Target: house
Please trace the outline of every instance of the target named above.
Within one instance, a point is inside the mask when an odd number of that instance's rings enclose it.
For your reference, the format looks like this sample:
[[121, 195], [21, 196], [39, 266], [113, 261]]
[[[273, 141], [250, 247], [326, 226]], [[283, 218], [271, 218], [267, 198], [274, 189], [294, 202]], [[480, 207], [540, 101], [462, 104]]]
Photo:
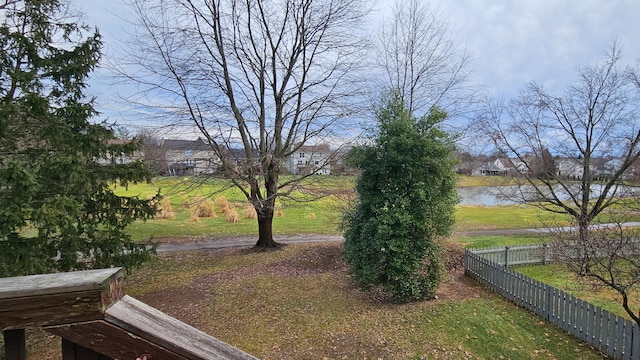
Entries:
[[195, 141], [187, 140], [181, 140], [163, 139], [161, 144], [167, 165], [168, 175], [178, 176], [206, 174], [215, 172], [220, 163], [215, 153], [210, 145], [199, 138]]
[[515, 169], [511, 160], [507, 158], [497, 158], [492, 161], [484, 164], [478, 168], [477, 168], [472, 171], [472, 175], [481, 176], [505, 176], [511, 172], [513, 172]]
[[327, 175], [331, 173], [331, 169], [330, 162], [332, 157], [332, 153], [328, 144], [322, 144], [318, 145], [308, 145], [300, 146], [290, 157], [286, 168], [293, 174], [309, 174], [313, 173], [318, 174]]
[[[239, 174], [245, 174], [251, 169], [256, 173], [262, 173], [262, 165], [259, 158], [255, 157], [258, 151], [259, 150], [253, 149], [254, 159], [251, 161], [248, 160], [246, 150], [243, 148], [227, 148], [223, 156], [225, 165], [232, 173]], [[231, 175], [230, 173], [226, 173], [227, 176]]]
[[578, 159], [570, 158], [560, 158], [556, 160], [558, 175], [561, 177], [571, 179], [582, 179], [584, 172], [582, 161]]
[[[144, 160], [144, 152], [141, 150], [137, 150], [131, 154], [125, 154], [121, 152], [110, 150], [105, 158], [96, 159], [97, 162], [102, 165], [117, 164], [128, 164], [133, 162], [140, 161]], [[107, 143], [108, 146], [123, 146], [129, 144], [133, 140], [121, 139], [110, 139]]]

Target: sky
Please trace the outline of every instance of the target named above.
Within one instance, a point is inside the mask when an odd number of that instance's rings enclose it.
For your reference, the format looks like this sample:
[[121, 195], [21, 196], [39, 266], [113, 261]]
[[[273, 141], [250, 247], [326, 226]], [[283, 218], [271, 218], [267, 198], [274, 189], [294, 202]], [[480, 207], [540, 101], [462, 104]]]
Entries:
[[[615, 39], [623, 48], [623, 62], [635, 64], [640, 57], [640, 1], [633, 0], [443, 0], [430, 5], [442, 15], [447, 18], [461, 46], [465, 47], [471, 56], [472, 82], [481, 86], [493, 97], [513, 97], [529, 82], [537, 82], [558, 95], [576, 79], [576, 66], [592, 64], [603, 59], [604, 54]], [[126, 40], [131, 27], [124, 19], [131, 17], [129, 8], [116, 0], [112, 1], [94, 0], [73, 0], [75, 7], [84, 12], [86, 24], [99, 27], [105, 46], [105, 57], [109, 57], [116, 53], [120, 41]], [[123, 104], [116, 104], [113, 100], [122, 89], [122, 85], [110, 86], [113, 81], [106, 70], [101, 70], [91, 80], [90, 94], [97, 96], [96, 108], [111, 120], [126, 124], [135, 122]], [[377, 0], [373, 14], [372, 26], [387, 13], [392, 0]]]

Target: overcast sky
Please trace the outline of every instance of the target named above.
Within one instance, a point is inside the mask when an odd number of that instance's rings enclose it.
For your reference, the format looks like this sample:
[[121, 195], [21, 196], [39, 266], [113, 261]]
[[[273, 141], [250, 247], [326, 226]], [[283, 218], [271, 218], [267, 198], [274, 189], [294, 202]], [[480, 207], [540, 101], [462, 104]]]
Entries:
[[[472, 56], [473, 80], [484, 86], [488, 93], [494, 96], [512, 97], [528, 82], [535, 81], [544, 85], [555, 92], [559, 92], [574, 80], [576, 66], [595, 62], [603, 58], [603, 54], [615, 38], [623, 48], [624, 61], [631, 63], [640, 58], [640, 42], [637, 38], [640, 34], [640, 0], [474, 0], [444, 0], [436, 6], [442, 15], [448, 17], [453, 29], [457, 31], [458, 40]], [[116, 39], [125, 40], [128, 24], [118, 17], [128, 17], [128, 7], [119, 4], [118, 0], [106, 2], [101, 0], [72, 0], [86, 15], [86, 22], [99, 28], [103, 36], [107, 57], [116, 50]], [[98, 110], [113, 120], [126, 122], [131, 121], [113, 105], [109, 98], [119, 91], [117, 87], [107, 87], [110, 79], [104, 76], [97, 76], [92, 81], [92, 92], [98, 96]], [[376, 18], [388, 11], [388, 4], [393, 0], [378, 0]]]
[[640, 1], [635, 0], [455, 0], [442, 2], [441, 9], [450, 16], [450, 20], [459, 31], [459, 39], [464, 42], [475, 59], [475, 77], [494, 95], [512, 96], [528, 82], [534, 81], [560, 91], [576, 79], [576, 66], [590, 64], [602, 59], [605, 52], [613, 40], [617, 40], [623, 48], [624, 61], [635, 62], [640, 56]]

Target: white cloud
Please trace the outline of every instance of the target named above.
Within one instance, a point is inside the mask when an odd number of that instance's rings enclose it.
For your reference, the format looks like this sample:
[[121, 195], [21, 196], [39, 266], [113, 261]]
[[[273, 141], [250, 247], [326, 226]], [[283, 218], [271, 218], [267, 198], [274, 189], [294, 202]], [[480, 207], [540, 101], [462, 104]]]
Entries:
[[468, 48], [476, 56], [476, 78], [487, 85], [492, 93], [511, 96], [527, 82], [535, 81], [560, 91], [574, 79], [576, 66], [599, 60], [613, 40], [617, 39], [623, 47], [628, 63], [640, 57], [640, 46], [635, 38], [640, 31], [640, 2], [633, 0], [625, 0], [604, 2], [592, 0], [581, 1], [565, 0], [460, 0], [441, 3], [460, 31], [461, 37], [466, 39]]
[[[618, 40], [624, 51], [625, 60], [630, 63], [640, 58], [640, 43], [636, 38], [640, 33], [640, 0], [603, 1], [599, 0], [459, 0], [452, 1], [435, 0], [435, 4], [443, 15], [449, 15], [452, 26], [458, 31], [458, 38], [467, 48], [474, 58], [474, 79], [485, 85], [491, 94], [512, 97], [528, 82], [535, 81], [556, 92], [560, 92], [575, 79], [575, 66], [598, 61], [614, 39]], [[106, 56], [110, 56], [118, 48], [118, 40], [125, 40], [129, 26], [122, 18], [131, 18], [131, 10], [119, 0], [108, 2], [100, 0], [75, 0], [75, 6], [85, 12], [87, 24], [98, 27], [103, 35]], [[104, 72], [93, 80], [92, 92], [98, 96], [99, 110], [111, 117], [123, 117], [124, 109], [113, 109], [109, 99], [119, 91], [117, 87], [110, 87], [111, 80]], [[376, 16], [371, 22], [373, 26], [377, 26], [393, 0], [378, 0]]]

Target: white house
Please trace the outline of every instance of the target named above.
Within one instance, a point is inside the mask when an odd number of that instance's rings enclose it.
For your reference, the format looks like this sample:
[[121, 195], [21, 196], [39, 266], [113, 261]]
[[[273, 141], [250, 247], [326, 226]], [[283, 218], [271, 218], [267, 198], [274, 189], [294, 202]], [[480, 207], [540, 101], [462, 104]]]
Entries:
[[583, 165], [580, 160], [575, 159], [571, 158], [561, 158], [556, 160], [558, 175], [562, 177], [573, 179], [580, 179], [583, 177], [584, 173]]
[[308, 174], [313, 173], [327, 175], [331, 173], [330, 165], [331, 155], [331, 151], [328, 144], [319, 144], [321, 145], [302, 146], [295, 151], [289, 159], [287, 169], [293, 174]]
[[[472, 172], [472, 175], [489, 176], [505, 176], [517, 169], [516, 168], [517, 165], [519, 173], [526, 172], [526, 166], [524, 166], [524, 163], [506, 158], [497, 158], [491, 162], [485, 164], [480, 167]], [[525, 168], [521, 168], [522, 165]]]

